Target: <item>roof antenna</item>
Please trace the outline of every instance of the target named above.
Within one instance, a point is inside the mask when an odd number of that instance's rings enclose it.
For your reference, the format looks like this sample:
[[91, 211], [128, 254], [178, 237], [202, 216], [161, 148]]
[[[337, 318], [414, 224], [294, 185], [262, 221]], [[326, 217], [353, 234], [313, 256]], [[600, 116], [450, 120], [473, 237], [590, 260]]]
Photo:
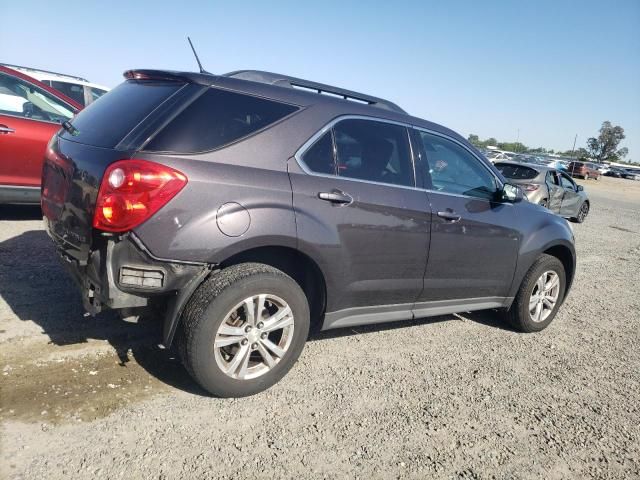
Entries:
[[200, 73], [206, 73], [208, 74], [211, 73], [204, 70], [198, 56], [191, 40], [190, 37], [187, 37], [189, 43], [194, 55], [199, 67]]

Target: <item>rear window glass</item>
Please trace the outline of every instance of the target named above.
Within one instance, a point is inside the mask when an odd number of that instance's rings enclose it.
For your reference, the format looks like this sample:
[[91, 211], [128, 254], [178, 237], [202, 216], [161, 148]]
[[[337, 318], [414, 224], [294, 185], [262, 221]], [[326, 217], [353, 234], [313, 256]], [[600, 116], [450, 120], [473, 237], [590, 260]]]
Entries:
[[211, 88], [177, 116], [145, 146], [145, 150], [180, 153], [190, 153], [208, 151], [221, 147], [258, 131], [270, 125], [295, 111], [297, 107], [248, 95]]
[[184, 85], [176, 82], [143, 82], [130, 80], [121, 84], [97, 101], [92, 103], [79, 113], [71, 122], [77, 130], [76, 134], [72, 135], [64, 130], [61, 137], [78, 142], [103, 147], [114, 147], [139, 123], [158, 106]]
[[523, 180], [536, 178], [535, 177], [540, 173], [534, 169], [524, 166], [508, 164], [495, 164], [495, 167], [501, 172], [504, 177], [512, 179], [523, 179]]

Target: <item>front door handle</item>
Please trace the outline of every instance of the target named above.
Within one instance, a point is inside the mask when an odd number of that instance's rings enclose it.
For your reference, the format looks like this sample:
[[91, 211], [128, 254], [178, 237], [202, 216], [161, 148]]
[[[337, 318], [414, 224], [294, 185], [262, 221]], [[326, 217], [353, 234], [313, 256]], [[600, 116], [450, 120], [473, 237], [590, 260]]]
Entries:
[[454, 223], [460, 221], [461, 217], [461, 216], [453, 211], [449, 210], [445, 211], [437, 212], [438, 217], [442, 218], [446, 220]]
[[16, 131], [6, 125], [0, 124], [0, 133], [3, 134], [8, 134], [13, 133]]
[[330, 192], [322, 192], [318, 193], [318, 198], [322, 200], [330, 202], [330, 203], [344, 205], [349, 204], [353, 202], [353, 198], [349, 195], [345, 193], [338, 191], [334, 191]]

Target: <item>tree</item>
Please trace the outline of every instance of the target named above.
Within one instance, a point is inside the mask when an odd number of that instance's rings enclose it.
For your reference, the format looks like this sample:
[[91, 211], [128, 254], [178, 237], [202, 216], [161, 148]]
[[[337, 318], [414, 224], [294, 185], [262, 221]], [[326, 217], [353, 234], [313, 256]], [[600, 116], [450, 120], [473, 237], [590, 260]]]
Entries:
[[588, 155], [599, 162], [607, 160], [614, 161], [624, 157], [628, 154], [628, 149], [624, 148], [618, 150], [619, 143], [625, 138], [624, 129], [619, 126], [615, 126], [609, 121], [604, 121], [599, 131], [599, 136], [596, 138], [592, 137], [587, 140], [587, 145]]
[[480, 140], [478, 135], [473, 134], [469, 134], [468, 139], [469, 142], [475, 146], [482, 146], [482, 142]]

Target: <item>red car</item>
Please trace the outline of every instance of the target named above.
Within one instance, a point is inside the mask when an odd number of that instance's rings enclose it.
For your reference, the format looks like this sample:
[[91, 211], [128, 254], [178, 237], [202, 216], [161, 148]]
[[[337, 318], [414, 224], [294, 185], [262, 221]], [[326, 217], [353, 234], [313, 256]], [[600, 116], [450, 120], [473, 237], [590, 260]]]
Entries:
[[571, 175], [573, 177], [580, 177], [586, 180], [591, 178], [599, 180], [601, 175], [600, 171], [598, 170], [598, 166], [593, 163], [587, 162], [582, 162], [574, 161], [569, 163], [567, 170]]
[[61, 123], [71, 119], [83, 106], [52, 88], [26, 75], [9, 68], [0, 66], [0, 204], [39, 204], [42, 169], [46, 148], [50, 139], [60, 128]]

